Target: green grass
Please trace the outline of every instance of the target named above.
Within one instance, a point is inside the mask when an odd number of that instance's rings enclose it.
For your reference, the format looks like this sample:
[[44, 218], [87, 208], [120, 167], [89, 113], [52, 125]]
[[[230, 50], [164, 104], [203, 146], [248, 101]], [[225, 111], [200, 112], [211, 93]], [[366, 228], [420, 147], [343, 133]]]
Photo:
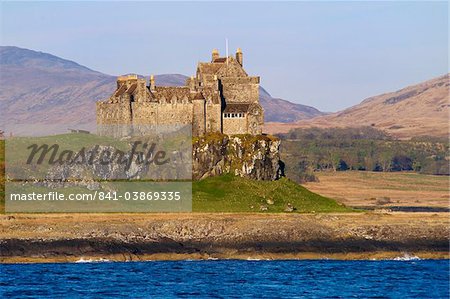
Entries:
[[[305, 213], [314, 212], [347, 212], [352, 210], [341, 205], [335, 201], [312, 192], [290, 180], [285, 178], [275, 181], [257, 181], [229, 175], [223, 175], [221, 176], [208, 178], [200, 181], [193, 182], [193, 212], [264, 212], [268, 213], [275, 212], [283, 212], [289, 204], [296, 208], [295, 212]], [[267, 211], [261, 211], [261, 206], [267, 207]]]

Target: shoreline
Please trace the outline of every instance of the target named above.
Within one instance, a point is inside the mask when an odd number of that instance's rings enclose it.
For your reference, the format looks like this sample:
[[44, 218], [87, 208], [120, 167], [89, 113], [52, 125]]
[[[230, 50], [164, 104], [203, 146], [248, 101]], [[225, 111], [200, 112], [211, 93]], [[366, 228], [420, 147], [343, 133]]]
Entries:
[[405, 253], [391, 251], [389, 252], [355, 253], [346, 253], [324, 254], [313, 252], [306, 252], [295, 254], [261, 254], [253, 255], [249, 254], [225, 255], [214, 255], [214, 256], [198, 254], [178, 254], [166, 255], [168, 254], [137, 255], [133, 256], [115, 255], [72, 256], [44, 257], [4, 257], [0, 258], [0, 264], [32, 264], [37, 263], [41, 264], [54, 263], [91, 263], [114, 262], [142, 262], [185, 261], [205, 261], [216, 260], [220, 261], [233, 260], [262, 261], [291, 260], [325, 260], [348, 261], [360, 260], [383, 261], [403, 261], [426, 260], [450, 260], [448, 252], [427, 252]]
[[216, 213], [146, 214], [18, 214], [0, 215], [0, 263], [30, 263], [75, 262], [82, 259], [95, 261], [102, 259], [113, 261], [239, 259], [282, 260], [326, 259], [347, 260], [392, 259], [449, 259], [449, 213], [405, 213], [401, 212], [385, 213], [367, 212], [363, 213], [315, 214], [222, 214]]

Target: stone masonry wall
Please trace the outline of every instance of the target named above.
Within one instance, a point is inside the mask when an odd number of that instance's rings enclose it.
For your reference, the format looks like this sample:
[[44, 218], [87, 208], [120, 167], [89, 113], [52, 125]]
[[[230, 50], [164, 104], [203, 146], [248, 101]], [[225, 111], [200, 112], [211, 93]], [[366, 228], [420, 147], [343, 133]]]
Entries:
[[247, 120], [247, 116], [243, 117], [237, 118], [224, 118], [223, 121], [223, 133], [226, 134], [246, 134], [248, 131]]
[[224, 80], [222, 83], [223, 89], [223, 94], [227, 101], [227, 102], [240, 103], [259, 103], [259, 85], [250, 83], [244, 84], [238, 84], [232, 81], [228, 82]]

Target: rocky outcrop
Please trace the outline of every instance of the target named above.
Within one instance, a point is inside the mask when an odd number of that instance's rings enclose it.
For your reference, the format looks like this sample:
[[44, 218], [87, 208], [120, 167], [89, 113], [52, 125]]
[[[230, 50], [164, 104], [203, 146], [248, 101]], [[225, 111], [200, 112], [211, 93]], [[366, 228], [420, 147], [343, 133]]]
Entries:
[[242, 135], [230, 136], [219, 134], [210, 134], [193, 140], [193, 179], [199, 179], [229, 173], [239, 176], [259, 180], [278, 180], [283, 174], [283, 164], [280, 158], [279, 150], [280, 140], [272, 136], [262, 135], [253, 136], [251, 135]]

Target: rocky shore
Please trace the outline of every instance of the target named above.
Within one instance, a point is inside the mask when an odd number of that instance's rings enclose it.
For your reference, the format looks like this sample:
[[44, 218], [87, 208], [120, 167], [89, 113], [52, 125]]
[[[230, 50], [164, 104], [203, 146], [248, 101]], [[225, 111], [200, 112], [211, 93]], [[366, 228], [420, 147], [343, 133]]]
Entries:
[[211, 214], [201, 213], [179, 214], [57, 214], [53, 215], [25, 214], [0, 215], [0, 261], [4, 263], [13, 262], [58, 262], [108, 259], [118, 261], [141, 260], [204, 259], [213, 258], [264, 259], [301, 259], [322, 258], [353, 259], [418, 257], [423, 258], [448, 258], [449, 244], [449, 237], [448, 233], [449, 221], [448, 213], [367, 213], [328, 214]]

